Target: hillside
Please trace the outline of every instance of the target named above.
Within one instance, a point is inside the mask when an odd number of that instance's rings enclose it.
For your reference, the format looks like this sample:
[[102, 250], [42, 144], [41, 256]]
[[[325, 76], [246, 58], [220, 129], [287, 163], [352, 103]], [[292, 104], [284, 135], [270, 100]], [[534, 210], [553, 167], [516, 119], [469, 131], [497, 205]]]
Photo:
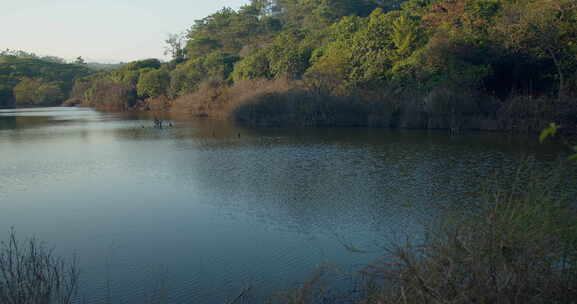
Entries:
[[166, 41], [173, 60], [167, 63], [147, 61], [135, 62], [115, 71], [91, 76], [77, 83], [75, 96], [91, 106], [118, 109], [143, 109], [170, 110], [195, 116], [211, 116], [258, 124], [351, 125], [371, 125], [414, 128], [452, 128], [539, 130], [550, 121], [574, 125], [577, 112], [575, 98], [577, 87], [577, 3], [571, 0], [420, 0], [398, 1], [310, 0], [255, 0], [236, 11], [225, 8], [193, 24], [184, 35], [173, 35]]

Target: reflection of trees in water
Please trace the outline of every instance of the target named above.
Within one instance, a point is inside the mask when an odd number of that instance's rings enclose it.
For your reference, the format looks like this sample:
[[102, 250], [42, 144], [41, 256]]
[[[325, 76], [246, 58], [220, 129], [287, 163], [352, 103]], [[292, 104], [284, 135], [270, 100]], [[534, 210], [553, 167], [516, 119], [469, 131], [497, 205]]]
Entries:
[[19, 129], [34, 128], [41, 127], [49, 125], [53, 122], [50, 116], [0, 116], [0, 129]]
[[22, 109], [0, 112], [0, 130], [4, 139], [14, 143], [40, 140], [44, 140], [50, 137], [57, 137], [60, 139], [73, 139], [79, 137], [85, 142], [89, 141], [93, 134], [94, 130], [86, 128], [87, 125], [102, 120], [102, 115], [98, 112], [85, 109], [55, 108], [22, 108]]

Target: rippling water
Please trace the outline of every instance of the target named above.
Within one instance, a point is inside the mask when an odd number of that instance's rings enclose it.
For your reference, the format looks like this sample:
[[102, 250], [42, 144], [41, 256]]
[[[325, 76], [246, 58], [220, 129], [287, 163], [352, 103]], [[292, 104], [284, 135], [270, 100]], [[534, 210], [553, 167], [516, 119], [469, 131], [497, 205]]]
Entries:
[[558, 147], [539, 146], [533, 137], [511, 137], [503, 134], [473, 133], [451, 138], [444, 132], [398, 131], [359, 128], [275, 129], [250, 129], [236, 127], [227, 122], [204, 121], [173, 121], [174, 127], [155, 129], [148, 117], [135, 114], [103, 113], [87, 109], [43, 108], [19, 110], [0, 110], [0, 233], [15, 227], [19, 236], [36, 235], [63, 256], [77, 255], [82, 269], [82, 296], [87, 303], [103, 303], [109, 295], [115, 303], [139, 303], [158, 289], [166, 291], [172, 303], [221, 303], [236, 296], [244, 287], [252, 286], [255, 301], [307, 279], [318, 265], [328, 265], [337, 274], [351, 273], [377, 258], [385, 245], [421, 238], [424, 225], [445, 206], [464, 199], [495, 171], [510, 168], [524, 155], [536, 153], [540, 162], [555, 160]]

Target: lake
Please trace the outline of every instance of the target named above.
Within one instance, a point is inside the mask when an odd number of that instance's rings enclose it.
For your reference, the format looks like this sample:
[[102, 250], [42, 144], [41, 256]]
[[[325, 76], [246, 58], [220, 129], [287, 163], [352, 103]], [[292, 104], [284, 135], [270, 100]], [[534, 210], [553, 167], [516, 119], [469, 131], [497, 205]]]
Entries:
[[524, 155], [535, 154], [540, 163], [556, 160], [559, 147], [538, 144], [536, 136], [513, 136], [505, 134], [473, 132], [451, 137], [444, 131], [406, 131], [360, 128], [243, 128], [224, 121], [167, 119], [164, 129], [153, 128], [152, 114], [108, 113], [80, 108], [37, 108], [0, 111], [0, 239], [7, 237], [12, 226], [20, 237], [36, 236], [64, 257], [77, 256], [82, 270], [80, 295], [85, 303], [105, 303], [109, 297], [113, 303], [141, 303], [158, 289], [167, 293], [171, 303], [222, 303], [235, 297], [250, 285], [252, 301], [259, 301], [306, 280], [321, 266], [329, 269], [336, 284], [347, 284], [349, 276], [381, 256], [387, 246], [422, 238], [424, 227], [447, 207], [465, 200], [496, 172], [510, 170]]

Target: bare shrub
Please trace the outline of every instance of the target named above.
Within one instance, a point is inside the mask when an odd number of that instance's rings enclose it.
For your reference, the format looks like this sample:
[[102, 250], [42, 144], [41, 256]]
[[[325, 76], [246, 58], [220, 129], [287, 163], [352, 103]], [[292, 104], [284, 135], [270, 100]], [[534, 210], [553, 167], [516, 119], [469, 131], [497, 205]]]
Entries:
[[6, 242], [0, 242], [0, 303], [7, 304], [67, 304], [72, 303], [78, 287], [78, 269], [75, 261], [68, 263], [64, 259], [54, 256], [52, 252], [37, 240], [32, 238], [24, 242], [18, 241], [12, 229]]

